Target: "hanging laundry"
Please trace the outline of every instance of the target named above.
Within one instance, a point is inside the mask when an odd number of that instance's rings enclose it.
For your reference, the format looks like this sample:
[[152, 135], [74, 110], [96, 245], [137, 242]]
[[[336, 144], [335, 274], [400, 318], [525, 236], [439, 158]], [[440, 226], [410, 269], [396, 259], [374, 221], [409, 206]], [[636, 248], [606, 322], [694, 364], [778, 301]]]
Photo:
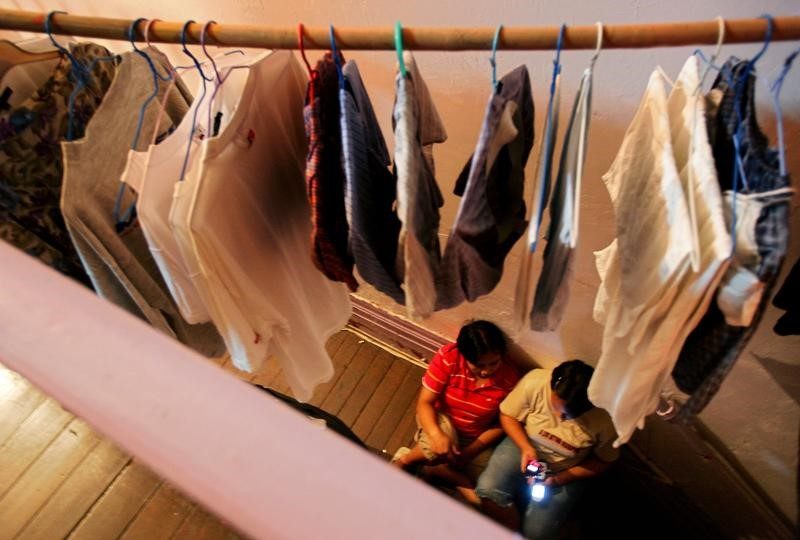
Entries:
[[553, 190], [553, 197], [550, 204], [550, 224], [543, 259], [543, 264], [537, 285], [530, 317], [530, 329], [537, 331], [555, 331], [561, 321], [569, 296], [569, 284], [572, 278], [579, 230], [579, 216], [581, 185], [591, 111], [592, 79], [592, 67], [584, 71], [564, 139], [558, 174]]
[[459, 176], [454, 192], [462, 197], [454, 225], [447, 242], [439, 273], [437, 310], [454, 307], [466, 300], [471, 302], [493, 290], [501, 278], [505, 258], [515, 243], [525, 233], [524, 171], [533, 143], [534, 108], [528, 71], [525, 66], [520, 66], [501, 79], [497, 91], [490, 96], [476, 149]]
[[342, 143], [340, 122], [339, 79], [332, 52], [328, 52], [317, 64], [313, 75], [308, 83], [304, 113], [308, 146], [306, 173], [308, 196], [311, 208], [312, 234], [312, 261], [331, 280], [345, 282], [352, 292], [358, 289], [358, 285], [353, 274], [353, 259], [348, 246], [348, 225], [345, 213], [344, 198], [345, 176], [342, 160]]
[[778, 319], [773, 328], [775, 333], [781, 336], [796, 335], [800, 335], [800, 298], [800, 258], [794, 265], [789, 273], [780, 289], [773, 299], [773, 305], [782, 310], [787, 311]]
[[[13, 43], [13, 47], [32, 53], [32, 61], [21, 64], [11, 64], [0, 79], [0, 115], [7, 120], [9, 112], [16, 109], [33, 96], [53, 75], [56, 69], [66, 61], [54, 47], [48, 36]], [[5, 65], [2, 46], [4, 42], [0, 39], [0, 72]], [[52, 55], [53, 59], [45, 59]], [[69, 45], [74, 48], [74, 43]]]
[[536, 183], [533, 188], [531, 207], [531, 217], [528, 227], [526, 244], [522, 250], [520, 262], [520, 268], [515, 289], [513, 313], [514, 326], [519, 330], [527, 325], [533, 300], [533, 254], [537, 246], [539, 237], [539, 230], [545, 207], [549, 198], [553, 156], [558, 128], [560, 101], [560, 84], [561, 72], [558, 64], [555, 65], [551, 84], [547, 112], [543, 129], [534, 177]]
[[436, 182], [433, 155], [433, 144], [444, 142], [448, 137], [425, 82], [422, 78], [412, 54], [406, 50], [403, 57], [407, 72], [405, 76], [399, 71], [396, 76], [396, 95], [392, 118], [395, 137], [395, 166], [397, 178], [397, 214], [401, 223], [397, 255], [397, 273], [403, 280], [408, 313], [414, 319], [425, 318], [433, 312], [437, 300], [436, 281], [441, 260], [441, 253], [438, 235], [440, 219], [439, 210], [444, 202], [441, 192]]
[[405, 304], [405, 297], [396, 267], [400, 222], [394, 207], [397, 194], [397, 181], [389, 168], [391, 161], [385, 141], [355, 61], [350, 59], [343, 68], [344, 88], [340, 89], [341, 126], [343, 159], [346, 177], [345, 200], [346, 215], [349, 226], [349, 247], [360, 275], [378, 290], [386, 294], [400, 304]]
[[685, 64], [667, 100], [664, 90], [665, 81], [659, 69], [652, 74], [643, 100], [625, 136], [620, 150], [604, 179], [615, 209], [617, 238], [597, 256], [597, 266], [602, 280], [595, 305], [595, 319], [604, 324], [602, 352], [588, 389], [590, 401], [609, 412], [619, 436], [614, 445], [626, 443], [637, 427], [643, 427], [645, 417], [656, 410], [660, 394], [680, 351], [681, 344], [710, 304], [717, 285], [726, 268], [732, 242], [724, 222], [721, 199], [711, 150], [705, 128], [705, 99], [695, 91], [700, 81], [698, 59], [692, 55]]
[[[38, 259], [87, 286], [91, 284], [72, 243], [59, 208], [62, 182], [62, 155], [59, 142], [67, 136], [69, 98], [76, 87], [76, 78], [71, 76], [72, 64], [64, 58], [49, 78], [33, 95], [0, 119], [0, 237]], [[116, 61], [94, 61], [112, 55], [103, 47], [88, 42], [71, 46], [71, 54], [83, 65], [92, 69], [85, 88], [75, 94], [72, 121], [74, 138], [82, 137], [86, 126], [100, 104], [110, 85], [116, 69]]]
[[[755, 241], [758, 247], [758, 262], [755, 275], [763, 285], [763, 292], [748, 327], [729, 326], [717, 304], [713, 304], [686, 341], [672, 373], [677, 387], [691, 396], [678, 412], [677, 419], [686, 420], [702, 411], [717, 391], [757, 328], [787, 251], [789, 230], [789, 201], [783, 200], [764, 206], [759, 212], [755, 227]], [[732, 86], [725, 75], [719, 76], [713, 86], [724, 94], [716, 119], [716, 138], [714, 142], [714, 157], [719, 174], [720, 187], [727, 190], [732, 188], [735, 151], [733, 136], [738, 130], [741, 135], [739, 155], [746, 178], [746, 185], [738, 190], [746, 197], [736, 196], [737, 213], [741, 211], [741, 200], [761, 196], [768, 198], [770, 193], [777, 193], [783, 198], [790, 183], [788, 175], [780, 175], [778, 151], [768, 147], [768, 141], [757, 123], [755, 103], [755, 74], [748, 73], [747, 62], [731, 58], [721, 70], [732, 76]], [[740, 114], [735, 110], [739, 102]]]
[[[137, 125], [141, 106], [153, 91], [152, 77], [147, 61], [137, 54], [125, 53], [113, 81], [86, 131], [86, 136], [80, 141], [63, 143], [64, 169], [61, 209], [71, 237], [99, 294], [147, 321], [160, 330], [208, 356], [218, 355], [225, 349], [212, 325], [189, 325], [181, 317], [162, 280], [138, 223], [118, 234], [112, 216], [120, 179]], [[175, 124], [180, 121], [192, 98], [180, 82], [174, 88], [167, 102], [168, 124]], [[152, 131], [164, 89], [161, 85], [159, 95], [146, 107], [141, 129], [147, 134]], [[169, 68], [167, 57], [153, 49], [144, 49], [161, 71]], [[128, 194], [123, 202], [126, 207], [133, 202]], [[140, 138], [139, 149], [146, 148], [146, 140]]]
[[302, 114], [305, 77], [299, 63], [290, 51], [276, 51], [252, 65], [238, 106], [217, 137], [204, 139], [192, 173], [198, 175], [192, 187], [190, 212], [186, 223], [204, 276], [223, 319], [218, 326], [228, 342], [232, 359], [237, 368], [249, 371], [260, 371], [269, 355], [276, 356], [295, 397], [303, 402], [309, 399], [316, 385], [333, 376], [333, 366], [324, 346], [326, 339], [345, 325], [351, 313], [348, 292], [344, 286], [330, 281], [317, 270], [309, 257], [311, 233], [308, 204], [303, 178], [307, 150]]
[[[189, 142], [191, 139], [190, 160], [196, 157], [200, 137], [192, 135], [193, 125], [196, 116], [200, 121], [194, 129], [201, 130], [207, 115], [197, 115], [199, 111], [223, 102], [221, 91], [216, 97], [214, 104], [210, 103], [213, 89], [206, 88], [206, 99], [196, 98], [174, 131], [159, 144], [152, 143], [144, 152], [130, 151], [127, 164], [121, 180], [133, 188], [137, 194], [137, 214], [151, 253], [168, 288], [184, 319], [191, 324], [198, 324], [212, 320], [202, 295], [193, 280], [189, 267], [184, 259], [169, 220], [176, 184], [180, 178]], [[217, 68], [226, 79], [230, 76], [229, 67], [253, 62], [258, 56], [224, 55], [216, 61]], [[203, 96], [203, 81], [200, 81], [195, 95]], [[158, 121], [152, 135], [153, 140], [159, 134]], [[222, 117], [228, 118], [231, 111], [226, 111]], [[208, 125], [201, 131], [208, 134]], [[205, 83], [209, 88], [213, 83]]]

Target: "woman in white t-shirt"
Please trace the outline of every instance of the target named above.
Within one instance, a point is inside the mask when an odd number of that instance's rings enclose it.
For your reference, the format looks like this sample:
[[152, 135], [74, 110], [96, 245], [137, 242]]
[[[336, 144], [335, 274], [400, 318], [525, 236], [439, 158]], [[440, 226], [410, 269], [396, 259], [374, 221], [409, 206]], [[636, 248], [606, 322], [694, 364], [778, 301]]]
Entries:
[[[507, 436], [495, 450], [486, 469], [478, 480], [476, 492], [486, 513], [516, 530], [520, 528], [520, 512], [522, 516], [522, 531], [527, 538], [534, 539], [555, 537], [560, 526], [583, 491], [584, 483], [580, 480], [602, 473], [618, 456], [618, 450], [612, 446], [616, 436], [612, 421], [604, 410], [594, 407], [587, 397], [587, 389], [594, 369], [580, 360], [569, 360], [552, 370], [534, 369], [526, 375], [500, 405], [500, 422]], [[542, 500], [534, 501], [525, 474], [529, 464], [545, 463], [549, 472], [544, 482], [546, 494]]]

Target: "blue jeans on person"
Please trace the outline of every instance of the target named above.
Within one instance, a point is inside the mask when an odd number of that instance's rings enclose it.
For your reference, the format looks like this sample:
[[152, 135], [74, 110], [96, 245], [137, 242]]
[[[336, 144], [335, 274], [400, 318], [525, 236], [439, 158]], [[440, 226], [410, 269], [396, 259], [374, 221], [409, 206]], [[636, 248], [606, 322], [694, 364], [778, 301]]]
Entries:
[[522, 512], [522, 532], [527, 539], [540, 539], [555, 538], [560, 528], [585, 489], [584, 481], [575, 481], [563, 486], [549, 487], [545, 499], [540, 502], [531, 501], [530, 488], [520, 470], [521, 455], [518, 446], [507, 436], [494, 451], [486, 469], [478, 479], [476, 492], [479, 497], [490, 500], [502, 507], [514, 505]]

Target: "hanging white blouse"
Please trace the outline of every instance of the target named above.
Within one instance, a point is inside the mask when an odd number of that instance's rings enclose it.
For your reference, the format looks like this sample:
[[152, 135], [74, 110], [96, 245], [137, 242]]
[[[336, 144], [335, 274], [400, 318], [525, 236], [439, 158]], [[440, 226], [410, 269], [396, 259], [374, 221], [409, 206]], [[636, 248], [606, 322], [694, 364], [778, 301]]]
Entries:
[[628, 441], [636, 427], [643, 427], [645, 417], [655, 411], [661, 390], [668, 378], [686, 337], [705, 312], [727, 264], [731, 243], [724, 222], [721, 197], [712, 154], [705, 128], [705, 99], [695, 90], [699, 81], [697, 58], [691, 57], [685, 64], [668, 100], [665, 95], [664, 78], [658, 70], [651, 75], [645, 95], [608, 173], [603, 177], [615, 208], [617, 237], [608, 247], [595, 255], [602, 282], [595, 304], [595, 319], [604, 324], [602, 352], [589, 387], [589, 396], [593, 403], [609, 411], [619, 436], [616, 446]]
[[287, 51], [278, 51], [252, 66], [237, 109], [218, 137], [204, 140], [198, 162], [199, 178], [193, 189], [188, 225], [203, 275], [216, 305], [224, 313], [219, 329], [223, 336], [237, 336], [242, 347], [230, 349], [233, 362], [241, 370], [258, 371], [270, 353], [276, 355], [296, 399], [309, 400], [316, 385], [333, 376], [333, 366], [324, 346], [327, 338], [346, 324], [351, 312], [349, 296], [344, 284], [331, 282], [314, 267], [310, 257], [310, 212], [306, 195], [304, 175], [306, 144], [302, 114], [306, 79], [303, 70], [293, 54]]

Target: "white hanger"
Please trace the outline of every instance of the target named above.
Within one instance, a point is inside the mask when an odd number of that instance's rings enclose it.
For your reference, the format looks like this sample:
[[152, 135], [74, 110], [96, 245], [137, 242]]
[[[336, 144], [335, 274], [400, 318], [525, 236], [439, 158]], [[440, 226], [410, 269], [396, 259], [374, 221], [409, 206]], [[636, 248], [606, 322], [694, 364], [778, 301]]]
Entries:
[[712, 66], [715, 62], [719, 55], [725, 38], [725, 22], [722, 16], [717, 16], [716, 19], [718, 23], [718, 37], [716, 47], [714, 52], [706, 66], [702, 74], [695, 93], [696, 94], [702, 87], [708, 73]]
[[597, 27], [597, 33], [596, 48], [593, 55], [591, 59], [591, 66], [593, 67], [602, 49], [603, 41], [603, 34], [604, 30], [602, 22], [599, 21], [595, 23]]

